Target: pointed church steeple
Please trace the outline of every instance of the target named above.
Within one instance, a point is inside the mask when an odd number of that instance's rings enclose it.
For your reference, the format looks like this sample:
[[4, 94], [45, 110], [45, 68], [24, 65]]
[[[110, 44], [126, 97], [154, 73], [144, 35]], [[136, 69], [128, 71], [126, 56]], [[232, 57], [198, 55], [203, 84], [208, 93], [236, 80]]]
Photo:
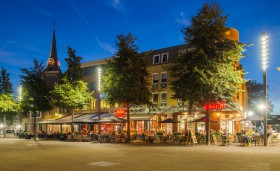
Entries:
[[48, 60], [46, 69], [45, 70], [46, 72], [51, 71], [56, 71], [60, 72], [60, 65], [57, 55], [56, 41], [55, 32], [55, 24], [54, 22], [53, 31], [52, 40], [51, 44], [50, 55]]
[[53, 87], [55, 83], [59, 81], [60, 79], [61, 70], [60, 69], [60, 64], [57, 55], [56, 41], [55, 32], [55, 23], [54, 23], [52, 39], [50, 53], [50, 55], [47, 62], [47, 65], [44, 71], [45, 77], [46, 82], [49, 87]]

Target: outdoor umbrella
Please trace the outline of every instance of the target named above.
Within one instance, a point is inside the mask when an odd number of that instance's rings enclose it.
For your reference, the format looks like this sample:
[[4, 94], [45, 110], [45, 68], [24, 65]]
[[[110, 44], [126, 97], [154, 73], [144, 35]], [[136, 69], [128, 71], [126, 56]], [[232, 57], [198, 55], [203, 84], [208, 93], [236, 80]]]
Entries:
[[170, 118], [163, 120], [157, 123], [178, 123], [180, 121], [176, 121]]
[[[206, 117], [205, 116], [198, 119], [196, 119], [194, 120], [189, 122], [206, 122]], [[210, 122], [218, 123], [218, 121], [210, 118]]]

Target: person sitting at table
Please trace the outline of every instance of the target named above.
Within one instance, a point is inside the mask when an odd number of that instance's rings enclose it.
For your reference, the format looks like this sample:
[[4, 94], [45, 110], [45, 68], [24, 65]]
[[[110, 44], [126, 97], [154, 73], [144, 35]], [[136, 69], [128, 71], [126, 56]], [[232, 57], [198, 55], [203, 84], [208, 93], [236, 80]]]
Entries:
[[243, 136], [245, 145], [249, 146], [250, 141], [251, 143], [250, 138], [248, 132], [248, 130], [245, 130]]
[[153, 131], [151, 131], [149, 135], [149, 142], [152, 143], [153, 143], [154, 137], [155, 135]]

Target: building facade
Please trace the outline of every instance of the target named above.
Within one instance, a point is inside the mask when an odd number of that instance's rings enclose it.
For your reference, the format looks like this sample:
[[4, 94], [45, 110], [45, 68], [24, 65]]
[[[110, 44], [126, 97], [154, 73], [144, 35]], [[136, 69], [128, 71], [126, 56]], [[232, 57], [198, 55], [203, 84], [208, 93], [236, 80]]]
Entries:
[[[148, 80], [150, 80], [150, 90], [152, 94], [151, 101], [153, 103], [153, 107], [141, 106], [135, 106], [130, 109], [131, 123], [130, 122], [131, 131], [140, 134], [146, 130], [153, 131], [160, 131], [168, 133], [185, 131], [188, 128], [199, 131], [205, 129], [205, 122], [191, 122], [206, 115], [204, 109], [200, 109], [196, 114], [188, 114], [186, 110], [188, 108], [181, 101], [171, 98], [174, 93], [172, 92], [170, 82], [172, 79], [166, 69], [166, 66], [170, 65], [170, 59], [175, 58], [180, 53], [188, 50], [186, 45], [179, 45], [155, 50], [148, 54], [147, 59], [150, 64], [147, 69], [150, 74]], [[248, 96], [245, 84], [238, 85], [241, 91], [236, 94], [233, 100], [238, 103], [241, 109], [237, 110], [233, 110], [229, 108], [218, 110], [211, 110], [210, 114], [210, 118], [218, 122], [211, 122], [210, 125], [211, 129], [218, 131], [225, 128], [230, 133], [238, 132], [242, 127], [241, 119], [244, 118], [247, 110]], [[102, 81], [100, 84], [100, 74], [98, 78], [98, 68], [103, 68], [104, 73], [104, 66], [107, 60], [103, 60], [91, 61], [82, 64], [83, 72], [83, 80], [87, 82], [90, 90], [96, 92], [97, 92], [97, 85], [102, 86]], [[104, 112], [108, 112], [112, 115], [119, 116], [119, 111], [124, 111], [125, 109], [118, 106], [110, 106], [101, 100], [100, 106], [96, 101], [93, 102], [89, 110], [96, 111], [99, 107]], [[231, 29], [225, 33], [227, 38], [239, 42], [239, 32], [235, 29]], [[169, 118], [171, 118], [179, 123], [158, 123]], [[239, 62], [235, 62], [235, 70], [241, 70], [243, 69]], [[95, 93], [95, 97], [98, 98], [97, 93]], [[240, 75], [240, 77], [244, 77], [244, 75]], [[124, 129], [127, 125], [123, 125]]]

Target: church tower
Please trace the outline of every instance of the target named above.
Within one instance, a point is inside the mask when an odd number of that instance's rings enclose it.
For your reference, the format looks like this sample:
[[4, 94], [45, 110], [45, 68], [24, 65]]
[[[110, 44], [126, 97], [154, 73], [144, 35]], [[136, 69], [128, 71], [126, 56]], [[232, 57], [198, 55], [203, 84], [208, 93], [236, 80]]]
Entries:
[[56, 40], [55, 33], [55, 26], [54, 24], [53, 31], [52, 40], [51, 44], [50, 55], [47, 62], [47, 65], [44, 71], [46, 80], [48, 85], [52, 87], [54, 84], [54, 83], [59, 81], [59, 77], [61, 73], [60, 67], [60, 63], [57, 56]]

